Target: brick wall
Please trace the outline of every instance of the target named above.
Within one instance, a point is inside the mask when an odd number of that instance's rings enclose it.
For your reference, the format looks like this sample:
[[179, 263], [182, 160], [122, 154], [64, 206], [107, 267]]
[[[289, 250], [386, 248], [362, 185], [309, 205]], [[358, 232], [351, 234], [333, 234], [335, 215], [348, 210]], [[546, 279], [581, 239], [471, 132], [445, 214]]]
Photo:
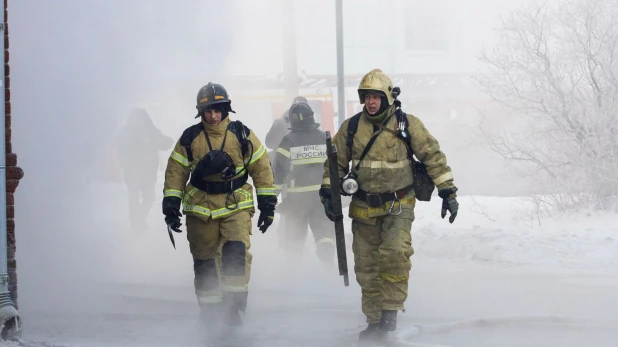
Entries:
[[20, 180], [24, 174], [22, 169], [17, 166], [17, 157], [15, 153], [12, 153], [11, 136], [11, 114], [10, 91], [9, 47], [8, 8], [8, 0], [4, 0], [4, 21], [6, 24], [4, 32], [4, 37], [5, 49], [4, 53], [5, 73], [5, 105], [6, 157], [6, 164], [7, 168], [6, 175], [6, 200], [7, 206], [6, 210], [7, 216], [7, 249], [8, 259], [9, 289], [14, 303], [17, 305], [17, 279], [15, 254], [16, 250], [15, 233], [14, 206], [14, 194]]

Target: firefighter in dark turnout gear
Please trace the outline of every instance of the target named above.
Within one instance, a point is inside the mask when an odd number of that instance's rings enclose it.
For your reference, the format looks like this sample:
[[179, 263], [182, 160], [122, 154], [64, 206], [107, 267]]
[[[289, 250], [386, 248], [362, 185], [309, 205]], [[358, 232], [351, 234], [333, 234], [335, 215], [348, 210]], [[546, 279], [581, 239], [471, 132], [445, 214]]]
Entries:
[[275, 178], [275, 188], [279, 191], [286, 185], [286, 195], [282, 200], [283, 212], [286, 216], [286, 226], [283, 237], [284, 248], [294, 254], [301, 254], [307, 231], [307, 226], [311, 228], [316, 245], [317, 256], [326, 265], [333, 265], [336, 251], [332, 223], [324, 216], [322, 204], [317, 193], [321, 186], [323, 167], [326, 157], [325, 133], [318, 129], [319, 125], [314, 120], [314, 113], [308, 104], [303, 102], [296, 102], [288, 111], [292, 133], [285, 136], [277, 149], [274, 172]]
[[186, 129], [176, 144], [169, 158], [165, 177], [163, 207], [166, 224], [180, 233], [180, 203], [186, 216], [187, 236], [194, 261], [195, 291], [203, 318], [211, 328], [220, 321], [230, 325], [241, 325], [240, 312], [244, 312], [246, 308], [252, 256], [250, 252], [251, 219], [254, 213], [253, 187], [247, 183], [248, 175], [252, 177], [257, 197], [257, 206], [260, 211], [258, 226], [263, 233], [272, 223], [277, 199], [273, 183], [273, 175], [265, 149], [252, 131], [238, 121], [230, 121], [228, 114], [232, 112], [231, 103], [226, 90], [219, 84], [210, 83], [200, 89], [197, 96], [197, 109], [200, 122]]

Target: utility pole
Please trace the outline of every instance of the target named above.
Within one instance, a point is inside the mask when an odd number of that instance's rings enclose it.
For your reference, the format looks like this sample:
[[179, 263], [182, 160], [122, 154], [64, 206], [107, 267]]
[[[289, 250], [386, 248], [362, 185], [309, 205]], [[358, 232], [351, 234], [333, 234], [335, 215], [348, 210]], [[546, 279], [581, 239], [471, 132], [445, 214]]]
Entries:
[[337, 54], [337, 66], [338, 104], [338, 123], [336, 126], [336, 130], [346, 120], [345, 108], [345, 92], [344, 69], [344, 61], [343, 38], [343, 11], [342, 0], [336, 0], [336, 32]]
[[296, 44], [294, 13], [294, 0], [282, 0], [283, 4], [283, 65], [285, 100], [286, 109], [292, 102], [293, 98], [297, 96], [299, 91], [297, 71], [298, 73], [297, 63]]

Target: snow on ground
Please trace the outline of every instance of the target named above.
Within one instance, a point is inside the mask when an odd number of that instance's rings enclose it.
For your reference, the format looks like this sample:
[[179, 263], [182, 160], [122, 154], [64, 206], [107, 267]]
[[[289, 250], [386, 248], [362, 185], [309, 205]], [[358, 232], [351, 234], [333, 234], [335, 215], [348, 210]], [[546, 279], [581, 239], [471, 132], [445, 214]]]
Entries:
[[[175, 235], [177, 250], [172, 249], [157, 202], [149, 218], [149, 231], [133, 233], [127, 224], [125, 193], [123, 185], [109, 184], [91, 188], [89, 197], [76, 207], [81, 214], [93, 218], [82, 222], [79, 232], [68, 233], [65, 237], [43, 236], [38, 241], [47, 246], [38, 259], [50, 259], [43, 263], [33, 260], [27, 249], [34, 245], [20, 244], [20, 311], [23, 321], [23, 343], [33, 346], [315, 346], [356, 346], [357, 332], [364, 327], [364, 318], [360, 310], [360, 289], [354, 279], [352, 253], [349, 249], [350, 287], [346, 287], [334, 268], [326, 270], [319, 265], [309, 241], [302, 260], [279, 249], [276, 223], [263, 235], [254, 227], [251, 250], [254, 255], [249, 307], [243, 329], [224, 341], [208, 344], [197, 320], [198, 310], [193, 291], [192, 262], [185, 233]], [[441, 219], [439, 199], [417, 205], [413, 234], [414, 255], [406, 313], [401, 314], [398, 332], [402, 339], [391, 342], [393, 346], [427, 345], [464, 346], [615, 346], [618, 336], [618, 215], [609, 213], [562, 215], [536, 220], [519, 198], [464, 197], [460, 200], [460, 213], [453, 225]], [[36, 269], [47, 273], [34, 275]], [[345, 220], [348, 233], [350, 220]]]

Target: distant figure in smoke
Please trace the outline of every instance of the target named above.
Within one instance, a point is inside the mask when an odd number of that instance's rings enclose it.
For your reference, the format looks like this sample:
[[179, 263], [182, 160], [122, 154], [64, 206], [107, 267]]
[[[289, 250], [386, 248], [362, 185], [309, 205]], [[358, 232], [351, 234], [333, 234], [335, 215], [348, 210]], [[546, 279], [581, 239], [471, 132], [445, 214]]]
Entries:
[[146, 218], [155, 199], [156, 182], [159, 165], [159, 151], [168, 150], [173, 144], [173, 139], [164, 135], [153, 123], [145, 109], [134, 109], [129, 116], [125, 125], [117, 134], [116, 145], [118, 160], [123, 172], [123, 178], [128, 190], [128, 197], [131, 226], [135, 231], [146, 229]]
[[[286, 135], [290, 133], [290, 123], [288, 111], [287, 111], [279, 118], [274, 121], [270, 129], [267, 134], [265, 139], [265, 143], [267, 147], [274, 150], [269, 152], [269, 157], [271, 161], [271, 165], [274, 165], [275, 152], [274, 149], [278, 148], [278, 147], [282, 140]], [[304, 97], [298, 96], [293, 99], [292, 105], [298, 102], [303, 102], [308, 104], [308, 100]]]
[[[290, 123], [288, 111], [287, 109], [282, 116], [274, 121], [266, 136], [265, 141], [266, 146], [271, 149], [268, 153], [269, 160], [274, 171], [275, 163], [276, 151], [284, 137], [290, 133]], [[287, 221], [288, 217], [285, 215], [281, 215], [281, 216], [277, 232], [280, 246], [285, 244], [284, 236], [287, 228]], [[298, 96], [293, 99], [292, 105], [298, 102], [303, 102], [308, 104], [308, 100], [302, 96]], [[287, 193], [285, 189], [281, 193], [283, 199]]]
[[334, 265], [335, 251], [334, 230], [331, 223], [323, 213], [323, 209], [318, 193], [322, 183], [323, 166], [326, 158], [325, 132], [318, 129], [320, 124], [314, 122], [314, 112], [306, 102], [296, 102], [289, 110], [291, 133], [284, 137], [276, 151], [274, 174], [275, 178], [275, 187], [278, 193], [285, 185], [287, 189], [286, 196], [282, 198], [281, 214], [285, 215], [286, 221], [283, 231], [283, 245], [291, 254], [300, 255], [307, 235], [307, 228], [310, 227], [315, 240], [317, 257], [328, 267]]

